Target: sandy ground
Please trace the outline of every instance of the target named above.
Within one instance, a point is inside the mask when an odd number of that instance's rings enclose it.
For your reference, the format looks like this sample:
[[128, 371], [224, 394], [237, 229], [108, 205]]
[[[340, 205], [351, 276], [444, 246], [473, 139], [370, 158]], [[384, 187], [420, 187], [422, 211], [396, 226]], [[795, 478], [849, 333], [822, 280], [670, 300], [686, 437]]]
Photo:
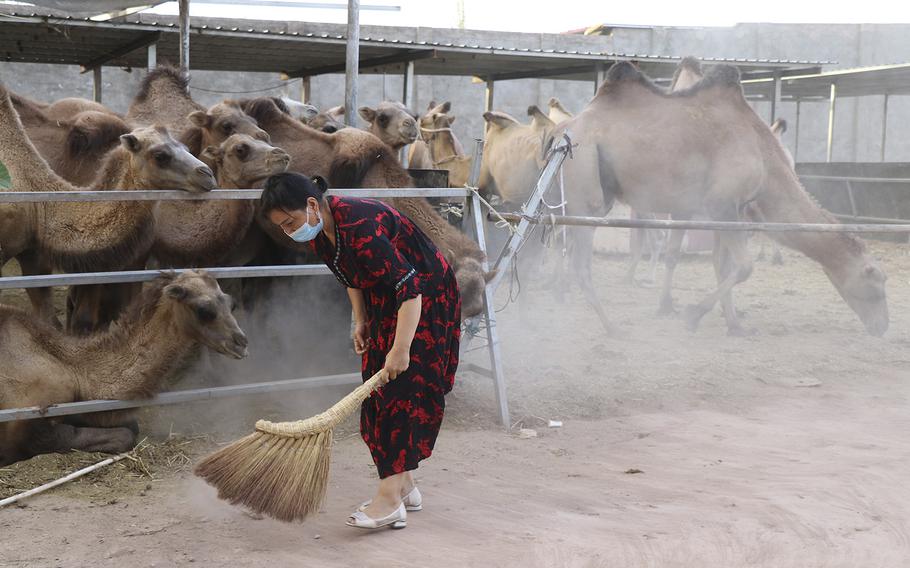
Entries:
[[[737, 289], [738, 306], [759, 334], [748, 338], [728, 338], [719, 312], [707, 315], [700, 330], [691, 335], [677, 319], [656, 317], [657, 290], [622, 285], [623, 258], [597, 257], [596, 270], [602, 297], [624, 332], [619, 338], [603, 338], [597, 319], [574, 290], [560, 305], [540, 285], [525, 283], [522, 297], [531, 301], [525, 313], [513, 304], [499, 315], [513, 421], [539, 433], [529, 440], [495, 426], [490, 381], [465, 372], [448, 400], [448, 415], [434, 456], [417, 470], [426, 510], [409, 515], [407, 530], [367, 533], [344, 527], [344, 517], [369, 494], [375, 478], [366, 450], [349, 423], [339, 437], [325, 512], [300, 526], [253, 518], [216, 500], [212, 491], [180, 467], [132, 474], [128, 482], [112, 484], [103, 472], [28, 501], [25, 507], [0, 510], [0, 566], [325, 566], [580, 567], [636, 566], [899, 567], [910, 565], [910, 487], [905, 481], [910, 462], [907, 372], [910, 368], [910, 259], [906, 245], [876, 245], [872, 248], [888, 272], [892, 327], [883, 339], [869, 337], [816, 266], [791, 252], [782, 268], [758, 262], [753, 279]], [[714, 279], [708, 259], [695, 257], [679, 266], [677, 299], [683, 304], [699, 299]], [[191, 443], [186, 451], [192, 459], [205, 449]], [[547, 419], [563, 420], [563, 428], [546, 428]], [[232, 437], [219, 429], [219, 442]], [[478, 351], [469, 360], [483, 362]]]

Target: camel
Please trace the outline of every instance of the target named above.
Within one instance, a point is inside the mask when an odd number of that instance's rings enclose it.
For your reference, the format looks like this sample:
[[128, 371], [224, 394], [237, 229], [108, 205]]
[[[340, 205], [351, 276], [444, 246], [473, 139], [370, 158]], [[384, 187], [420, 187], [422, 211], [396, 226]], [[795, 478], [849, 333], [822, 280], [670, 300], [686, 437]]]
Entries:
[[378, 104], [375, 109], [367, 106], [361, 107], [358, 111], [360, 115], [370, 126], [367, 130], [397, 152], [406, 146], [413, 143], [418, 137], [417, 117], [400, 102], [384, 101]]
[[[46, 202], [22, 204], [5, 204], [0, 207], [0, 246], [6, 258], [18, 258], [24, 274], [37, 274], [40, 269], [37, 259], [55, 268], [66, 271], [116, 270], [131, 263], [151, 247], [155, 217], [155, 205], [151, 202], [113, 202], [67, 203]], [[209, 191], [215, 186], [214, 176], [207, 166], [195, 158], [162, 127], [144, 127], [120, 136], [121, 145], [107, 154], [94, 181], [86, 189], [93, 190], [119, 188], [130, 189], [184, 188], [189, 191]], [[0, 158], [11, 174], [13, 191], [73, 191], [81, 189], [55, 174], [30, 141], [11, 103], [8, 91], [0, 84]], [[38, 314], [49, 322], [57, 322], [52, 303], [37, 304], [34, 296], [29, 296]]]
[[[837, 223], [832, 215], [820, 207], [802, 187], [777, 138], [744, 99], [738, 68], [717, 64], [694, 87], [671, 93], [657, 86], [630, 63], [614, 63], [593, 100], [581, 113], [555, 130], [554, 137], [568, 130], [578, 147], [564, 169], [570, 214], [604, 214], [618, 198], [640, 211], [670, 214], [679, 219], [705, 213], [713, 221], [751, 220], [796, 223]], [[881, 336], [889, 325], [884, 272], [867, 253], [863, 241], [848, 233], [771, 233], [772, 238], [818, 262], [846, 303], [857, 315], [870, 334]], [[716, 231], [715, 250], [716, 289], [696, 305], [687, 307], [683, 315], [688, 328], [694, 331], [703, 316], [720, 301], [730, 335], [745, 334], [731, 300], [733, 287], [749, 278], [753, 265], [746, 246], [747, 235], [740, 231]], [[605, 324], [609, 324], [592, 287], [590, 265], [594, 230], [582, 229], [575, 232], [571, 258], [587, 298]]]
[[565, 108], [559, 99], [555, 97], [551, 97], [548, 102], [549, 111], [548, 116], [549, 119], [556, 124], [559, 124], [572, 118], [573, 114]]
[[[232, 299], [222, 292], [214, 278], [203, 272], [188, 272], [180, 275], [162, 274], [146, 288], [119, 320], [106, 331], [89, 337], [69, 336], [15, 308], [0, 305], [0, 351], [4, 364], [0, 372], [0, 408], [47, 407], [56, 404], [97, 399], [141, 399], [150, 397], [186, 366], [203, 347], [238, 360], [246, 357], [248, 341], [231, 313]], [[59, 419], [41, 419], [0, 424], [0, 467], [40, 454], [76, 450], [113, 453], [128, 451], [135, 444], [138, 428], [131, 412], [111, 412]]]
[[[196, 202], [184, 202], [185, 209], [176, 208], [165, 218], [159, 213], [150, 254], [161, 267], [207, 267], [223, 265], [240, 266], [251, 260], [257, 252], [258, 240], [246, 238], [248, 231], [253, 224], [255, 204], [248, 200], [215, 200]], [[219, 146], [209, 146], [202, 155], [216, 170], [218, 187], [224, 189], [236, 189], [260, 187], [268, 176], [285, 171], [289, 161], [287, 153], [260, 140], [244, 134], [233, 134]], [[77, 334], [85, 334], [104, 328], [118, 317], [121, 312], [138, 293], [141, 287], [134, 284], [79, 286], [67, 299], [67, 330]], [[146, 258], [142, 257], [129, 268], [142, 269], [146, 264]]]
[[[330, 134], [312, 129], [282, 112], [271, 99], [261, 98], [243, 102], [242, 106], [269, 134], [273, 143], [287, 151], [292, 158], [288, 169], [310, 175], [320, 175], [328, 179], [331, 187], [351, 188], [356, 187], [392, 188], [413, 187], [413, 181], [398, 162], [391, 149], [370, 133], [355, 128], [346, 128]], [[382, 200], [403, 213], [418, 225], [437, 246], [452, 266], [462, 294], [462, 316], [468, 318], [480, 314], [483, 306], [483, 289], [492, 274], [483, 272], [481, 265], [485, 257], [478, 245], [442, 218], [425, 198], [391, 198]], [[273, 239], [289, 248], [293, 248], [288, 237], [264, 220], [260, 220], [263, 227]]]
[[[152, 123], [163, 124], [172, 131], [180, 133], [180, 140], [190, 152], [208, 166], [214, 168], [205, 152], [207, 148], [218, 146], [237, 133], [268, 143], [268, 134], [257, 126], [254, 120], [241, 110], [239, 102], [227, 100], [205, 109], [191, 98], [188, 91], [188, 76], [177, 68], [162, 65], [150, 72], [142, 81], [139, 92], [129, 110], [128, 118], [139, 124]], [[212, 266], [242, 239], [246, 231], [236, 232], [244, 223], [249, 226], [251, 214], [250, 204], [242, 201], [168, 202], [158, 205], [154, 245], [150, 251], [162, 266]], [[67, 297], [67, 328], [74, 333], [87, 333], [104, 327], [115, 319], [139, 289], [135, 284], [72, 286]], [[139, 269], [146, 267], [146, 255], [136, 259], [128, 268]]]
[[483, 116], [488, 126], [481, 169], [481, 178], [488, 178], [495, 186], [504, 203], [519, 205], [527, 199], [536, 182], [539, 174], [543, 143], [556, 124], [536, 106], [532, 105], [526, 111], [532, 122], [528, 125], [522, 124], [512, 116], [502, 112], [485, 112]]
[[278, 98], [288, 109], [289, 114], [295, 118], [305, 123], [314, 118], [320, 113], [315, 106], [305, 103], [293, 100], [286, 96], [278, 97]]
[[[410, 168], [419, 169], [434, 169], [437, 162], [441, 162], [453, 156], [463, 156], [465, 152], [460, 142], [453, 135], [450, 149], [438, 148], [434, 157], [430, 149], [430, 144], [434, 133], [446, 131], [441, 129], [446, 129], [451, 134], [451, 125], [456, 118], [448, 114], [452, 108], [449, 100], [439, 104], [431, 100], [426, 113], [419, 120], [420, 138], [411, 145], [408, 152], [408, 162]], [[450, 142], [440, 140], [436, 143], [448, 144]]]
[[344, 121], [345, 110], [343, 105], [330, 108], [324, 112], [320, 112], [312, 118], [302, 122], [312, 128], [327, 133], [333, 133], [338, 131], [347, 127]]

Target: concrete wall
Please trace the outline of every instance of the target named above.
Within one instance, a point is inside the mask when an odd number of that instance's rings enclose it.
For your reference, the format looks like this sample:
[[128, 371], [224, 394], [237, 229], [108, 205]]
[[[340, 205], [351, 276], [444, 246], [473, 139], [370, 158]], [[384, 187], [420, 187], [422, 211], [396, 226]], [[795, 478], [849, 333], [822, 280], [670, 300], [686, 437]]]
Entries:
[[[588, 37], [547, 34], [528, 34], [421, 28], [363, 27], [362, 36], [445, 42], [537, 48], [579, 49], [597, 51], [714, 57], [822, 60], [838, 61], [832, 69], [910, 61], [910, 25], [819, 25], [743, 24], [728, 28], [617, 28], [611, 36]], [[843, 99], [838, 102], [835, 124], [834, 161], [879, 161], [881, 154], [882, 96], [859, 99]], [[74, 66], [0, 63], [0, 77], [11, 89], [39, 100], [49, 101], [68, 96], [92, 97], [92, 74], [80, 75]], [[451, 100], [458, 119], [453, 127], [468, 149], [471, 138], [482, 136], [484, 84], [473, 83], [469, 77], [423, 77], [417, 77], [416, 111], [423, 111], [430, 100]], [[594, 93], [593, 81], [516, 80], [496, 83], [495, 107], [524, 120], [527, 106], [534, 103], [545, 109], [548, 98], [557, 95], [570, 110], [578, 112]], [[284, 83], [275, 74], [194, 71], [191, 83], [193, 97], [206, 106], [224, 98], [279, 94], [300, 98], [300, 81]], [[828, 104], [824, 103], [801, 104], [798, 161], [825, 161]], [[910, 161], [910, 138], [902, 127], [910, 117], [910, 97], [892, 97], [889, 103], [889, 124], [886, 161]], [[117, 111], [125, 111], [145, 71], [105, 68], [103, 74], [103, 101]], [[384, 99], [401, 99], [401, 75], [362, 75], [359, 104], [372, 104]], [[344, 92], [343, 75], [313, 77], [311, 102], [322, 108], [342, 104]], [[784, 142], [793, 150], [796, 146], [796, 103], [784, 103], [778, 114], [791, 123]], [[287, 27], [298, 31], [343, 33], [343, 28], [333, 24], [287, 23]], [[758, 102], [755, 109], [767, 118], [770, 105]]]

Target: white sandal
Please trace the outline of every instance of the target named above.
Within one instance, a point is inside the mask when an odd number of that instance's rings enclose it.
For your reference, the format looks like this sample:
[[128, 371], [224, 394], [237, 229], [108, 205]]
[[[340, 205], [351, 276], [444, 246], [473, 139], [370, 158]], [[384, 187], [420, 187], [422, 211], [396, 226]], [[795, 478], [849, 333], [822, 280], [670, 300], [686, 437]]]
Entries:
[[392, 514], [380, 519], [373, 519], [361, 510], [356, 511], [352, 513], [346, 522], [347, 525], [352, 527], [373, 530], [388, 526], [393, 529], [404, 529], [407, 525], [406, 519], [407, 515], [403, 502]]
[[[408, 512], [422, 511], [422, 496], [416, 485], [407, 495], [403, 497], [402, 502]], [[362, 511], [370, 505], [372, 501], [371, 500], [367, 500], [360, 505], [357, 510]]]

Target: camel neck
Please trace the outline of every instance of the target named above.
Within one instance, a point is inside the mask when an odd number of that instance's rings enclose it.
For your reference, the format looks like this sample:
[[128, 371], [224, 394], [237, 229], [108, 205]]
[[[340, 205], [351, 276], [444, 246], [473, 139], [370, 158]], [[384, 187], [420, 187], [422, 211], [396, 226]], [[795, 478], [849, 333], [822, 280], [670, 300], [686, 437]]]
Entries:
[[454, 135], [451, 129], [444, 129], [438, 132], [434, 132], [430, 140], [429, 144], [431, 159], [437, 163], [443, 160], [453, 157], [463, 155], [463, 151], [460, 149], [460, 145]]
[[135, 321], [127, 323], [115, 323], [111, 330], [92, 341], [79, 358], [83, 365], [79, 389], [81, 399], [117, 399], [146, 398], [158, 391], [161, 385], [183, 367], [198, 347], [197, 342], [187, 337], [177, 324], [173, 305], [159, 300], [149, 317], [140, 317]]

